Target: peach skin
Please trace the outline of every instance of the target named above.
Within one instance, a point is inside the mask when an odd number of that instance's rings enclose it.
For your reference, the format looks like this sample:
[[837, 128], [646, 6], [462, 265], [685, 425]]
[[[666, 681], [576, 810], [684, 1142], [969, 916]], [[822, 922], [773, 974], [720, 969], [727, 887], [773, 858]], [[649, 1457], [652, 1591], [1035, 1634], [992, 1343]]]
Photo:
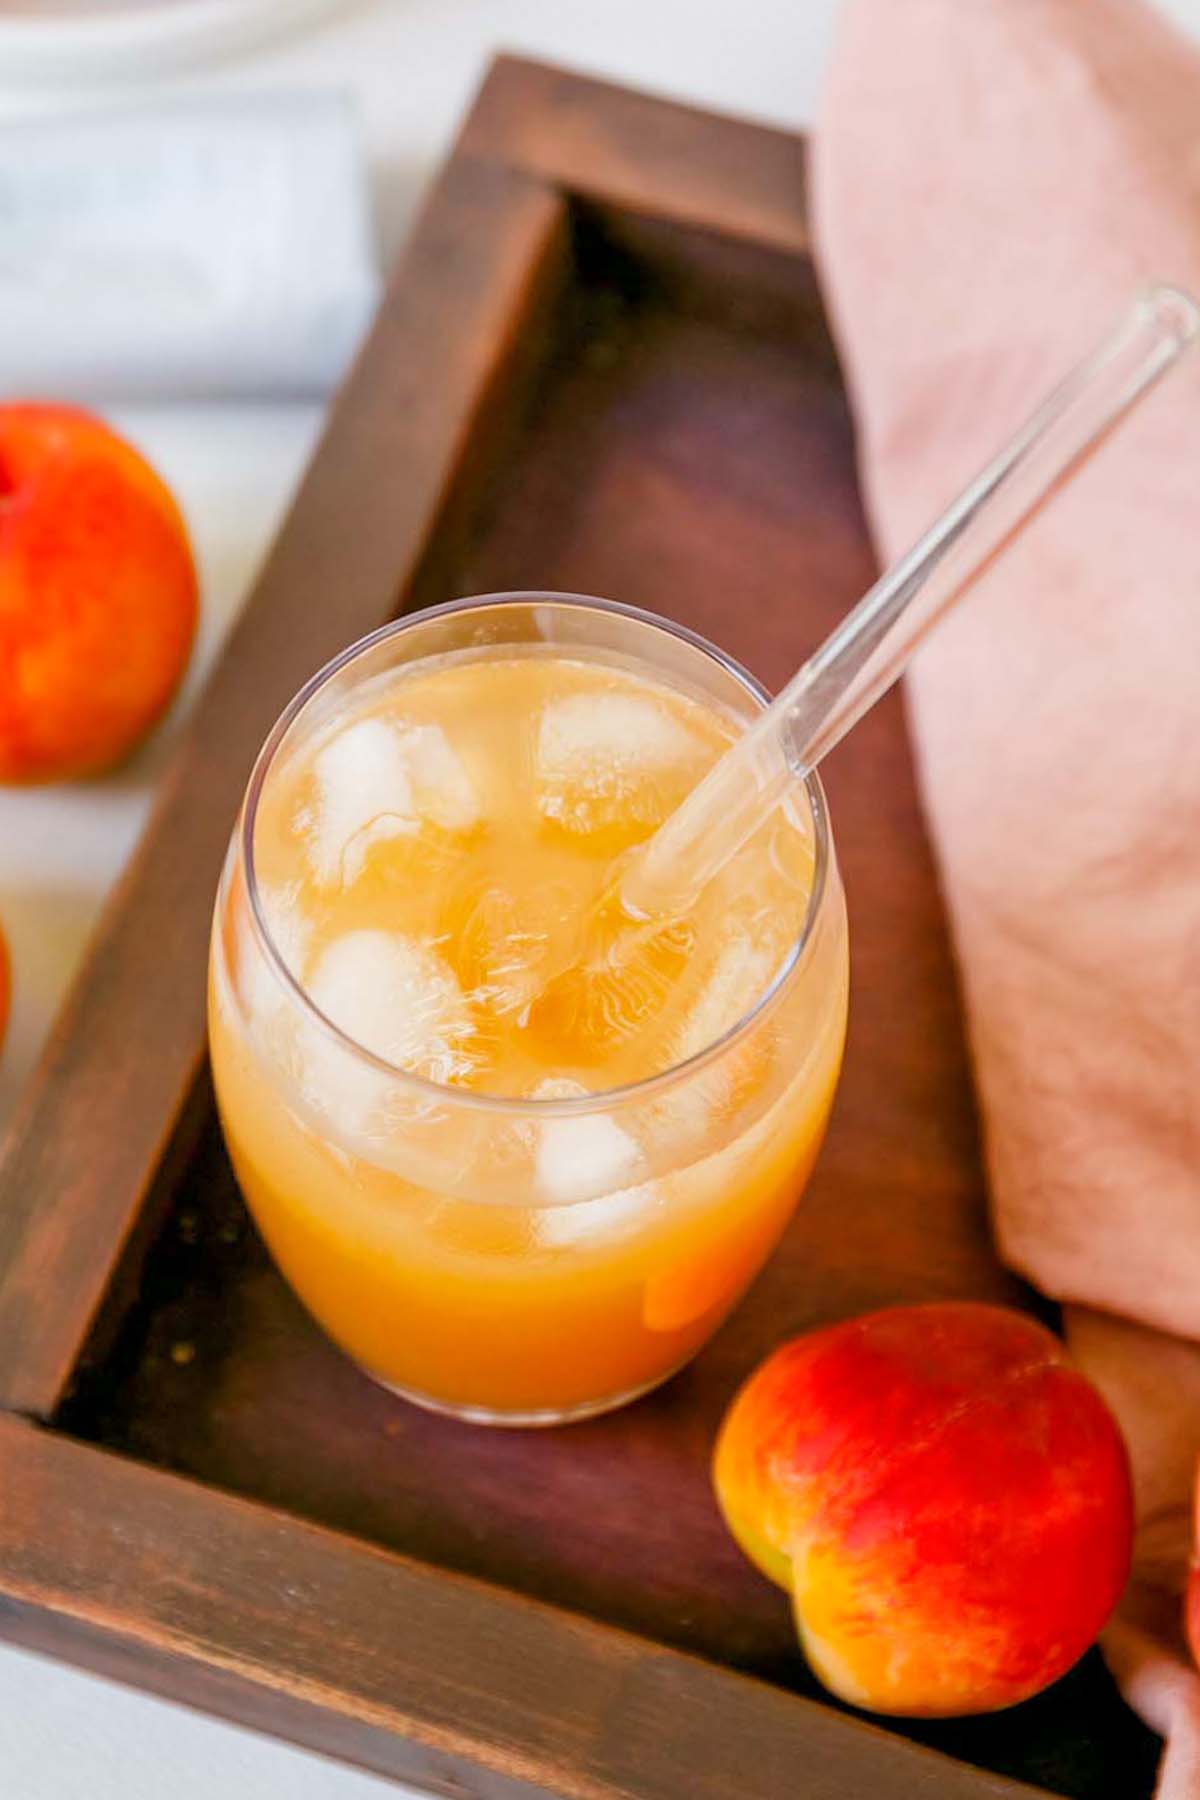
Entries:
[[186, 667], [198, 612], [196, 575], [184, 522], [168, 489], [140, 455], [102, 422], [79, 410], [57, 405], [0, 404], [0, 782], [27, 783], [91, 774], [112, 765], [132, 750], [166, 709]]
[[1064, 1674], [1094, 1641], [1126, 1585], [1132, 1546], [1132, 1501], [1127, 1453], [1115, 1422], [1096, 1390], [1068, 1363], [1064, 1346], [1048, 1330], [1021, 1314], [982, 1304], [939, 1303], [888, 1309], [787, 1342], [749, 1379], [726, 1414], [714, 1455], [714, 1483], [725, 1521], [749, 1558], [792, 1595], [802, 1645], [816, 1675], [841, 1699], [879, 1713], [934, 1717], [995, 1710], [1022, 1701]]

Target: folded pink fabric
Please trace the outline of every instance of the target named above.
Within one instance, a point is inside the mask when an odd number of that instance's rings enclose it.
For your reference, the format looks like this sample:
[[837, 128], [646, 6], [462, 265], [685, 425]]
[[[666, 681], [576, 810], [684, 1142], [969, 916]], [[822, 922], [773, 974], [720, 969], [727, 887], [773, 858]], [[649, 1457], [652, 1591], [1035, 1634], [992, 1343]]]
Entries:
[[[1006, 1259], [1067, 1306], [1068, 1332], [1079, 1358], [1111, 1397], [1131, 1441], [1139, 1510], [1138, 1587], [1109, 1639], [1109, 1657], [1133, 1704], [1170, 1739], [1160, 1794], [1200, 1799], [1200, 1687], [1178, 1639], [1178, 1602], [1190, 1540], [1190, 1490], [1200, 1439], [1200, 356], [1194, 355], [986, 578], [919, 657], [908, 692], [919, 770], [959, 951], [1000, 1247]], [[1125, 0], [847, 0], [813, 151], [814, 199], [821, 270], [854, 399], [864, 488], [882, 555], [901, 551], [1063, 371], [1104, 334], [1147, 280], [1171, 280], [1200, 295], [1200, 56], [1143, 4]]]

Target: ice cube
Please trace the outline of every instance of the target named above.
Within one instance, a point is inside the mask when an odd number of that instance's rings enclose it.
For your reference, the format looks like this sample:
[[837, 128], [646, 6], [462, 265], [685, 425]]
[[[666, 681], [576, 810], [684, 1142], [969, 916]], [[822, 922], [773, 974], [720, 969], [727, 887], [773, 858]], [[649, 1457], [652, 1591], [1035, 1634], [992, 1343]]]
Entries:
[[449, 831], [464, 831], [476, 825], [480, 812], [477, 794], [465, 765], [439, 725], [397, 725], [380, 718], [365, 718], [345, 728], [321, 748], [312, 763], [317, 792], [314, 818], [309, 823], [308, 854], [314, 873], [324, 883], [352, 884], [362, 871], [371, 847], [379, 842], [416, 833], [425, 821]]
[[535, 756], [539, 808], [543, 816], [574, 832], [588, 832], [626, 816], [641, 820], [666, 776], [684, 780], [697, 768], [700, 740], [659, 702], [633, 693], [576, 693], [547, 703], [540, 716]]
[[694, 1056], [715, 1042], [747, 1014], [766, 990], [777, 968], [779, 959], [776, 951], [741, 933], [727, 939], [719, 951], [699, 998], [689, 1010], [674, 1045], [674, 1058], [678, 1062]]
[[418, 827], [409, 763], [400, 734], [384, 720], [366, 717], [345, 728], [328, 741], [314, 757], [313, 770], [317, 790], [315, 814], [309, 826], [308, 857], [314, 872], [322, 882], [351, 884], [360, 873], [372, 843], [413, 833]]
[[[659, 1203], [655, 1183], [616, 1187], [635, 1169], [639, 1154], [637, 1142], [607, 1114], [546, 1120], [540, 1127], [535, 1166], [540, 1188], [555, 1203], [537, 1209], [535, 1229], [538, 1242], [548, 1247], [567, 1248], [618, 1232], [640, 1222]], [[579, 1097], [589, 1091], [577, 1082], [562, 1077], [543, 1080], [533, 1091], [536, 1099]]]
[[699, 1074], [685, 1077], [646, 1105], [644, 1112], [655, 1149], [689, 1161], [700, 1154], [715, 1114], [724, 1098], [727, 1086], [719, 1070], [706, 1069]]
[[[476, 1065], [470, 1046], [473, 1027], [470, 1010], [451, 971], [434, 952], [414, 940], [387, 931], [363, 930], [347, 933], [328, 944], [318, 957], [306, 987], [316, 1007], [358, 1044], [395, 1065], [436, 1081], [458, 1081]], [[375, 1141], [389, 1136], [391, 1113], [402, 1100], [395, 1077], [363, 1060], [310, 1017], [302, 1022], [297, 1051], [302, 1088], [307, 1102], [327, 1118], [334, 1131]]]
[[615, 1235], [643, 1223], [662, 1203], [655, 1183], [650, 1182], [570, 1204], [544, 1207], [537, 1212], [535, 1235], [540, 1244], [553, 1248], [581, 1246]]
[[475, 1031], [471, 1010], [451, 969], [435, 951], [406, 935], [380, 930], [357, 930], [332, 940], [322, 951], [308, 980], [308, 992], [317, 1008], [356, 1043], [394, 1065], [442, 1082], [460, 1079], [476, 1065], [468, 1045]]
[[[704, 1051], [742, 1018], [767, 988], [778, 964], [775, 953], [746, 935], [729, 936], [718, 952], [696, 998], [671, 1041], [671, 1062], [679, 1064]], [[727, 1055], [699, 1071], [683, 1076], [646, 1109], [657, 1143], [690, 1160], [702, 1150], [704, 1136], [730, 1099], [734, 1075]]]
[[435, 724], [403, 727], [402, 740], [418, 815], [450, 832], [467, 832], [477, 825], [481, 816], [479, 797], [464, 761], [451, 744], [444, 730]]
[[575, 898], [570, 889], [547, 880], [532, 891], [516, 894], [500, 883], [486, 883], [478, 889], [454, 933], [454, 965], [475, 1000], [498, 1015], [523, 1012], [537, 992], [539, 965], [552, 938], [555, 924], [569, 913]]
[[[546, 1198], [561, 1204], [583, 1201], [627, 1185], [640, 1156], [637, 1141], [607, 1114], [590, 1113], [544, 1120], [540, 1126], [536, 1157], [536, 1171], [539, 1184]], [[576, 1082], [552, 1078], [539, 1084], [533, 1095], [534, 1099], [581, 1097], [588, 1091]]]

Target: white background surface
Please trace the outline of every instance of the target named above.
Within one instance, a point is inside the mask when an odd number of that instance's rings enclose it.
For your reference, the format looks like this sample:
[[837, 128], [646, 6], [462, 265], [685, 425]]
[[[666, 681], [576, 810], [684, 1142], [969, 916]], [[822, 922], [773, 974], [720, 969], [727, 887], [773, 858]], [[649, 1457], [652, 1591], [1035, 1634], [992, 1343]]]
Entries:
[[[154, 89], [154, 94], [336, 85], [354, 92], [362, 110], [385, 265], [401, 241], [416, 197], [447, 144], [491, 53], [499, 47], [527, 51], [694, 101], [792, 126], [807, 122], [818, 87], [837, 0], [347, 0], [331, 18], [245, 58]], [[280, 1795], [292, 1800], [362, 1800], [403, 1790], [0, 1645], [0, 1797], [4, 1800], [233, 1800]], [[16, 974], [13, 1020], [0, 1069], [0, 1127], [5, 1122], [108, 889], [136, 837], [171, 735], [170, 723], [133, 764], [110, 780], [83, 788], [0, 794], [0, 920], [10, 940]], [[161, 468], [188, 514], [201, 564], [205, 613], [200, 644], [177, 722], [243, 597], [321, 424], [319, 410], [305, 405], [127, 410], [113, 416]], [[0, 64], [0, 117], [121, 102], [122, 90], [5, 88]], [[1200, 32], [1200, 0], [1172, 0], [1167, 10]]]

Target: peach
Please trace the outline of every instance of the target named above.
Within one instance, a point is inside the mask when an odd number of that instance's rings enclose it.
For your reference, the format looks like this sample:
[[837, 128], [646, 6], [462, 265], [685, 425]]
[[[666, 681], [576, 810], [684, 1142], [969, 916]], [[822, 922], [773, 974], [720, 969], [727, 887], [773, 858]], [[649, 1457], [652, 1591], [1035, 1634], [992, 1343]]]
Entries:
[[170, 492], [141, 456], [106, 425], [82, 411], [58, 405], [0, 404], [0, 782], [23, 783], [90, 774], [116, 763], [139, 742], [171, 702], [186, 665], [196, 625], [197, 580], [184, 522]]
[[803, 1649], [820, 1680], [845, 1701], [882, 1713], [937, 1717], [998, 1709], [1030, 1697], [1068, 1670], [1095, 1639], [1123, 1591], [1132, 1555], [1132, 1499], [1127, 1455], [1117, 1425], [1097, 1392], [1067, 1361], [1064, 1347], [1050, 1332], [1021, 1314], [982, 1304], [940, 1303], [885, 1310], [795, 1339], [774, 1352], [737, 1395], [721, 1428], [713, 1462], [717, 1497], [731, 1531], [749, 1558], [791, 1594]]

